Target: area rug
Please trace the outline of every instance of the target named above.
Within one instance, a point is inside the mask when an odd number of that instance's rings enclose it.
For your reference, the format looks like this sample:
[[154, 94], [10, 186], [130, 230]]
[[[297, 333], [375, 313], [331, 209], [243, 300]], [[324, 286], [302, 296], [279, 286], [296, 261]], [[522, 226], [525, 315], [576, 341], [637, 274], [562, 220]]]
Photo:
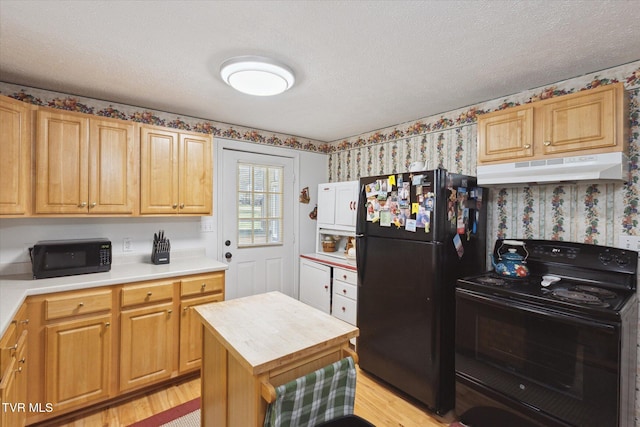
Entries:
[[129, 427], [189, 427], [200, 426], [200, 398], [196, 398], [183, 404], [154, 415], [146, 419], [142, 420], [130, 425]]

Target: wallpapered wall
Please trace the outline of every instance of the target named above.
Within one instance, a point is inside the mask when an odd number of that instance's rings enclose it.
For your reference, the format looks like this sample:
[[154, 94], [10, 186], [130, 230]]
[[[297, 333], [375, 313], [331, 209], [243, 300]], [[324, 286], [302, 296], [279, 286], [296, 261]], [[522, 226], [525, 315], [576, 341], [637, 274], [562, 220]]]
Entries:
[[621, 235], [640, 235], [638, 227], [638, 203], [640, 190], [638, 164], [640, 148], [640, 60], [633, 63], [514, 95], [504, 99], [498, 99], [415, 122], [351, 138], [334, 144], [329, 155], [329, 180], [334, 181], [354, 180], [364, 176], [406, 171], [412, 161], [426, 161], [428, 168], [443, 167], [453, 172], [476, 175], [476, 121], [479, 113], [503, 109], [512, 106], [617, 82], [623, 82], [631, 100], [630, 116], [631, 130], [630, 158], [632, 177], [631, 183], [602, 184], [591, 182], [577, 184], [493, 187], [489, 193], [489, 238], [532, 238], [576, 241], [617, 247]]
[[[394, 173], [408, 170], [409, 164], [414, 161], [426, 161], [428, 168], [443, 167], [453, 172], [476, 175], [476, 123], [478, 114], [622, 81], [630, 97], [630, 114], [631, 132], [630, 151], [631, 179], [629, 183], [605, 184], [591, 182], [575, 185], [545, 185], [525, 187], [493, 187], [488, 198], [489, 220], [488, 225], [489, 247], [493, 238], [532, 238], [576, 241], [617, 247], [620, 235], [640, 235], [638, 224], [638, 203], [640, 199], [640, 122], [640, 60], [628, 64], [487, 102], [360, 135], [344, 140], [327, 143], [191, 117], [183, 117], [139, 107], [118, 104], [0, 82], [0, 94], [38, 105], [206, 133], [229, 139], [327, 154], [329, 158], [328, 179], [332, 181], [355, 180], [362, 176]], [[640, 425], [640, 400], [636, 400], [636, 425]]]

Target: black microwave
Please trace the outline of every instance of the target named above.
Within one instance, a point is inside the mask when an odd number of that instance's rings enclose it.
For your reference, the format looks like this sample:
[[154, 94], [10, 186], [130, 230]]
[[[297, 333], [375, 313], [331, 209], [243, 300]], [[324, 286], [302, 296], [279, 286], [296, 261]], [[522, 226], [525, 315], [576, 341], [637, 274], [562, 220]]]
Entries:
[[36, 279], [56, 277], [90, 273], [111, 271], [112, 245], [110, 240], [99, 238], [93, 239], [57, 240], [39, 241], [33, 247], [29, 248], [32, 264], [33, 277]]

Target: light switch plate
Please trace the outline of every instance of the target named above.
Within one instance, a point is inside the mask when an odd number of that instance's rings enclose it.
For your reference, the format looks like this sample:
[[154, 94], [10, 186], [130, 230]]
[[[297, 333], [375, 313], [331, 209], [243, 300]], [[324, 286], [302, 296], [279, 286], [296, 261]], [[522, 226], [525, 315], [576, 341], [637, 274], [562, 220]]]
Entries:
[[133, 251], [131, 238], [123, 238], [123, 252], [129, 252]]

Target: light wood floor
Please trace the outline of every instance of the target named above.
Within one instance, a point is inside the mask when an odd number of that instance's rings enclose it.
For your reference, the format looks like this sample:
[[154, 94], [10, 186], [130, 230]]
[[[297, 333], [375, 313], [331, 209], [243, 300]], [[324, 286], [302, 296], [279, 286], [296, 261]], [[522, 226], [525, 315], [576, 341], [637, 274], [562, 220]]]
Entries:
[[[452, 420], [448, 417], [436, 419], [424, 408], [410, 402], [402, 396], [393, 391], [362, 371], [358, 369], [356, 390], [355, 413], [378, 427], [447, 427]], [[200, 396], [200, 378], [190, 379], [158, 391], [152, 392], [84, 417], [62, 424], [56, 424], [56, 427], [119, 427], [128, 425]]]

